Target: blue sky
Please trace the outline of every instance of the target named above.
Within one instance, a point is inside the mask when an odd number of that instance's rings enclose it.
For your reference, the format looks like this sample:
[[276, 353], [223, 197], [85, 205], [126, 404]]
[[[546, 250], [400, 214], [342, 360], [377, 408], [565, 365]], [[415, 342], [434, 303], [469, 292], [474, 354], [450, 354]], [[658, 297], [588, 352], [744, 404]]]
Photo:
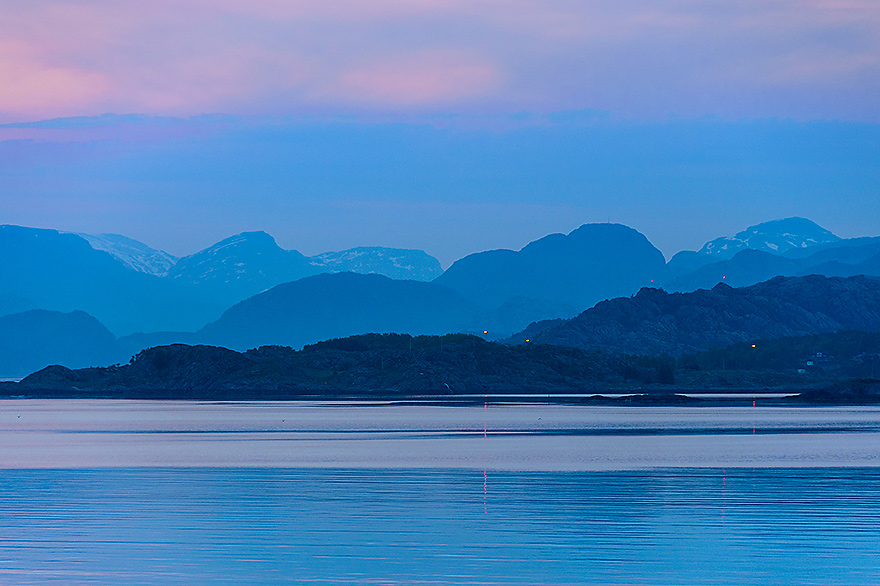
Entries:
[[470, 252], [499, 247], [517, 248], [549, 232], [566, 232], [583, 223], [609, 220], [634, 226], [668, 255], [761, 221], [795, 215], [809, 217], [842, 236], [877, 235], [880, 226], [880, 3], [857, 0], [542, 2], [523, 0], [316, 2], [197, 0], [120, 3], [107, 0], [11, 0], [4, 4], [0, 33], [0, 222], [78, 231], [123, 233], [180, 256], [241, 230], [266, 229], [284, 246], [309, 254], [366, 244], [421, 248], [448, 263]]

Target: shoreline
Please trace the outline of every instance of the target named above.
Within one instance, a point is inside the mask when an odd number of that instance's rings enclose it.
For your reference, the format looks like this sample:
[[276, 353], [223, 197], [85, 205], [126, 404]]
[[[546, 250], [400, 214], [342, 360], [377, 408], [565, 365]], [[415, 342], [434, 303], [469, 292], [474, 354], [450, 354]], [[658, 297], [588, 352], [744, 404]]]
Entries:
[[841, 396], [827, 391], [806, 390], [799, 392], [721, 392], [717, 390], [702, 392], [679, 390], [675, 392], [622, 392], [616, 389], [614, 393], [570, 393], [548, 394], [522, 393], [500, 393], [460, 395], [416, 394], [405, 395], [385, 393], [295, 394], [248, 392], [244, 393], [226, 392], [221, 393], [164, 391], [107, 393], [85, 391], [78, 393], [50, 391], [43, 393], [30, 389], [24, 393], [0, 393], [0, 401], [37, 400], [152, 401], [158, 402], [239, 403], [263, 402], [268, 403], [354, 403], [369, 406], [395, 405], [467, 407], [491, 405], [544, 405], [650, 407], [791, 407], [874, 406], [880, 405], [880, 396], [873, 394], [866, 397]]

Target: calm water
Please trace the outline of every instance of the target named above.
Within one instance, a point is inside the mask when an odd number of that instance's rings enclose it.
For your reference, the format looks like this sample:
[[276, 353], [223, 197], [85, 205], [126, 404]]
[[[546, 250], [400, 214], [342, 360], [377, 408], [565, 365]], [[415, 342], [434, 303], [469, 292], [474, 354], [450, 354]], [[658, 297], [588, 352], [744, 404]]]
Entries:
[[880, 411], [873, 409], [766, 409], [513, 407], [460, 408], [330, 405], [8, 401], [0, 403], [0, 578], [2, 584], [711, 584], [880, 584]]

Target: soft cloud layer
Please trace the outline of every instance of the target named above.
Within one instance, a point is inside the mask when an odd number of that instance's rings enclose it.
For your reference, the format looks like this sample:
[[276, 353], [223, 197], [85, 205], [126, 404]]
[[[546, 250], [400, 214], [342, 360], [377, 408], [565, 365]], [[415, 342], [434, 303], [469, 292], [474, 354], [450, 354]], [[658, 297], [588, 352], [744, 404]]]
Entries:
[[0, 112], [33, 111], [51, 111], [63, 113], [72, 113], [84, 108], [88, 108], [96, 101], [101, 99], [102, 93], [108, 89], [108, 82], [102, 74], [73, 67], [59, 66], [44, 62], [30, 44], [14, 41], [0, 41]]
[[879, 121], [880, 113], [880, 4], [874, 0], [733, 0], [714, 2], [679, 0], [608, 2], [604, 0], [369, 0], [153, 0], [149, 2], [5, 0], [0, 21], [0, 120], [8, 121], [105, 112], [141, 112], [176, 115], [222, 112], [251, 114], [542, 111], [597, 108], [625, 117], [685, 116], [835, 118]]

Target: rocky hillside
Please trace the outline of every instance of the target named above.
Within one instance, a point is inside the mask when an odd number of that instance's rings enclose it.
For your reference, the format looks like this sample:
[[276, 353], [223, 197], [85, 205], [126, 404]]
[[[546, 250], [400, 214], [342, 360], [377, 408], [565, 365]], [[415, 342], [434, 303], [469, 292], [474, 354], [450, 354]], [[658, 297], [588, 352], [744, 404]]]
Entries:
[[537, 322], [511, 339], [516, 343], [539, 343], [635, 354], [678, 354], [725, 346], [752, 339], [807, 335], [842, 330], [880, 331], [880, 279], [868, 277], [830, 278], [815, 275], [795, 278], [779, 277], [753, 286], [735, 289], [721, 283], [710, 290], [670, 294], [658, 289], [644, 288], [637, 295], [605, 301], [571, 319]]

